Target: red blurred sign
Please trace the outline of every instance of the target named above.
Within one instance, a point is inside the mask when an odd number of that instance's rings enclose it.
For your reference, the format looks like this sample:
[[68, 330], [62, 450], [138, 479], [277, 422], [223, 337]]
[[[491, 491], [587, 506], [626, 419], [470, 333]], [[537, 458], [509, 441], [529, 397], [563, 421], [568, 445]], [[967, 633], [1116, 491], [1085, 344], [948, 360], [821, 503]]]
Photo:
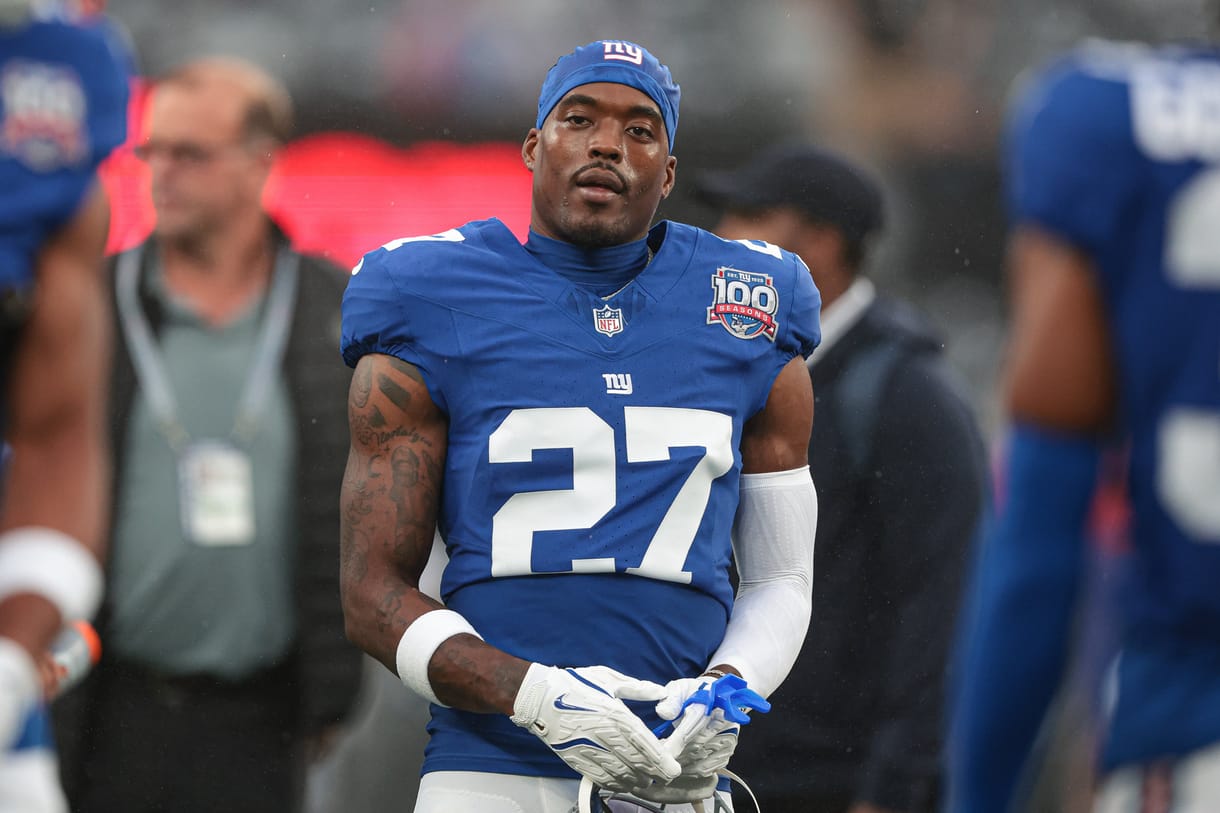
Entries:
[[498, 217], [523, 240], [528, 232], [531, 176], [522, 163], [519, 145], [504, 143], [464, 145], [437, 142], [420, 144], [404, 150], [370, 138], [344, 132], [315, 135], [292, 143], [281, 153], [265, 194], [266, 206], [302, 250], [330, 255], [337, 263], [352, 266], [364, 253], [395, 238], [438, 233], [474, 219]]
[[[367, 251], [396, 238], [437, 233], [475, 219], [498, 217], [522, 240], [528, 232], [531, 176], [522, 163], [519, 144], [497, 143], [463, 145], [441, 142], [422, 143], [403, 149], [356, 133], [332, 132], [307, 136], [290, 143], [280, 153], [263, 197], [266, 206], [300, 250], [326, 255], [338, 264], [350, 267]], [[130, 141], [101, 167], [101, 176], [111, 201], [112, 213], [108, 252], [122, 251], [146, 239], [155, 221], [148, 189], [148, 168], [132, 154]], [[134, 88], [129, 132], [138, 133], [146, 92], [140, 84]]]

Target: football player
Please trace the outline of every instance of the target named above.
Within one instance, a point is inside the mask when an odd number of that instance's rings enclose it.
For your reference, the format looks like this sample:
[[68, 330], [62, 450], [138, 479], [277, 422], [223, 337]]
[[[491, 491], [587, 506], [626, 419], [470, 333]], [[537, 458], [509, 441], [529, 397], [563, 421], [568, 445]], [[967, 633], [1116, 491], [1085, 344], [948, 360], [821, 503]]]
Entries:
[[1007, 189], [1012, 212], [1013, 323], [1004, 397], [1011, 418], [1002, 512], [980, 556], [961, 658], [951, 763], [952, 810], [991, 813], [1008, 809], [1017, 794], [1021, 772], [1064, 665], [1084, 556], [1084, 525], [1098, 473], [1099, 448], [1116, 440], [1130, 444], [1128, 487], [1134, 511], [1134, 576], [1121, 602], [1121, 647], [1100, 762], [1103, 779], [1097, 802], [1099, 811], [1214, 811], [1220, 804], [1220, 170], [1220, 51], [1199, 47], [1156, 50], [1139, 45], [1088, 44], [1054, 63], [1029, 86], [1012, 116], [1008, 144]]
[[[800, 647], [809, 620], [816, 499], [806, 460], [814, 400], [803, 360], [819, 342], [819, 296], [799, 258], [770, 244], [723, 240], [687, 225], [652, 219], [675, 182], [679, 90], [667, 68], [638, 43], [599, 40], [560, 58], [547, 74], [521, 155], [533, 178], [530, 234], [524, 245], [498, 220], [476, 221], [437, 235], [399, 239], [367, 254], [353, 272], [343, 305], [343, 355], [355, 371], [349, 402], [352, 446], [343, 488], [343, 594], [349, 636], [434, 704], [417, 812], [571, 810], [582, 774], [605, 789], [672, 804], [675, 812], [710, 799], [736, 743], [745, 691], [766, 696], [782, 682]], [[450, 554], [438, 604], [417, 589], [436, 527]], [[735, 598], [728, 572], [734, 552], [741, 582]]]
[[7, 445], [0, 512], [0, 808], [7, 810], [58, 810], [64, 807], [49, 746], [38, 664], [65, 623], [93, 615], [103, 579], [99, 565], [107, 471], [103, 440], [104, 382], [108, 341], [99, 267], [108, 225], [108, 206], [95, 174], [99, 162], [125, 138], [128, 78], [101, 20], [77, 19], [78, 10], [58, 3], [0, 1], [0, 343], [3, 377], [0, 424]]

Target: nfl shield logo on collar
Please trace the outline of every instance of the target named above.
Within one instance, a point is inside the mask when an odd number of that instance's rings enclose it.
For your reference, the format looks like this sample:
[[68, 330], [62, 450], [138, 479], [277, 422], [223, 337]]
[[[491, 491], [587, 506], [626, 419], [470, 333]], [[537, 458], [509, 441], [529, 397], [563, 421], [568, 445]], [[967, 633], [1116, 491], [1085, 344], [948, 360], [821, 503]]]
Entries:
[[595, 327], [598, 332], [608, 336], [612, 336], [622, 331], [623, 327], [622, 310], [607, 306], [600, 309], [593, 309], [595, 323]]

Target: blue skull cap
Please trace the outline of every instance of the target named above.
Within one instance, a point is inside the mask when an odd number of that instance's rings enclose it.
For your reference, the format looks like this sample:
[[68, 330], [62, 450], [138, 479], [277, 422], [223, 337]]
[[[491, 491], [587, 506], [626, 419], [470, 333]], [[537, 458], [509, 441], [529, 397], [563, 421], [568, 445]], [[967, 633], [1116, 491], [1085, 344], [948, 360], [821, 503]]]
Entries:
[[664, 122], [670, 151], [672, 152], [678, 120], [680, 88], [673, 80], [669, 68], [659, 62], [655, 56], [638, 44], [619, 40], [601, 40], [577, 48], [572, 52], [558, 59], [548, 72], [540, 92], [536, 127], [541, 128], [545, 119], [558, 102], [573, 88], [587, 84], [601, 82], [621, 84], [637, 89], [649, 96], [659, 106]]

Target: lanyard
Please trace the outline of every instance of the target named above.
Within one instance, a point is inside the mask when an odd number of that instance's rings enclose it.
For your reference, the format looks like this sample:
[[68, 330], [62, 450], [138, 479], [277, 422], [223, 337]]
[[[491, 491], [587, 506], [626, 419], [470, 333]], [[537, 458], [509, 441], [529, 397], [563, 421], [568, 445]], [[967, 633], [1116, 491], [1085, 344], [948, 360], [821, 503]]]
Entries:
[[[180, 451], [190, 440], [190, 435], [177, 418], [177, 402], [146, 316], [139, 302], [139, 276], [142, 247], [137, 247], [119, 256], [116, 272], [117, 300], [124, 334], [131, 353], [137, 378], [155, 419], [173, 450]], [[231, 438], [247, 444], [253, 437], [275, 375], [281, 363], [286, 346], [297, 285], [299, 257], [285, 247], [278, 251], [260, 334], [241, 394]]]

